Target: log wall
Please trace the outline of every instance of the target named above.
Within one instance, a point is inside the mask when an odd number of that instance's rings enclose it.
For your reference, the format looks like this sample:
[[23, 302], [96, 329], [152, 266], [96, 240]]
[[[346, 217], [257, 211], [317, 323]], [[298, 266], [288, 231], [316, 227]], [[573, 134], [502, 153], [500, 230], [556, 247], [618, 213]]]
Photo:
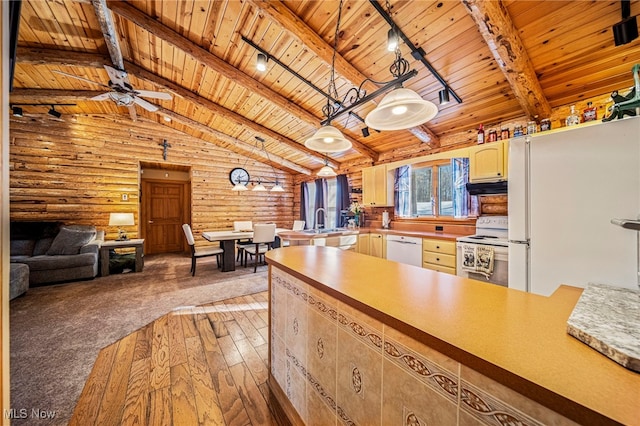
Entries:
[[[293, 222], [293, 183], [291, 175], [276, 169], [277, 177], [285, 189], [284, 193], [233, 192], [229, 177], [230, 169], [245, 166], [253, 179], [275, 180], [274, 171], [269, 165], [250, 159], [201, 140], [141, 118], [135, 123], [128, 116], [66, 115], [59, 119], [44, 115], [31, 115], [23, 118], [10, 117], [10, 217], [12, 221], [60, 221], [70, 224], [87, 224], [105, 230], [107, 239], [115, 239], [118, 230], [108, 226], [109, 212], [133, 212], [136, 219], [136, 230], [140, 211], [140, 170], [154, 168], [166, 170], [170, 173], [188, 171], [191, 180], [192, 228], [199, 244], [205, 243], [198, 235], [203, 231], [230, 228], [234, 220], [273, 221], [280, 227], [290, 227]], [[165, 138], [171, 146], [165, 162], [161, 145]], [[127, 231], [131, 238], [138, 237], [139, 233], [132, 229]], [[128, 194], [128, 201], [122, 201], [122, 194]]]

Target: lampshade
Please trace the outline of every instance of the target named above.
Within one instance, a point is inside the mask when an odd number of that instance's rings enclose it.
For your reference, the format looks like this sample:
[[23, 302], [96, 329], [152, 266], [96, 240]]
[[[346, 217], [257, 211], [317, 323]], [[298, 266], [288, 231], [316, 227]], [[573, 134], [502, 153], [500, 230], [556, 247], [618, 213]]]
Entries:
[[336, 176], [337, 174], [330, 166], [326, 165], [325, 165], [318, 171], [317, 176], [325, 177], [329, 177]]
[[352, 143], [344, 137], [342, 133], [336, 128], [330, 125], [326, 125], [317, 130], [313, 136], [305, 141], [305, 146], [310, 149], [321, 152], [339, 152], [351, 149]]
[[251, 190], [254, 191], [258, 192], [263, 191], [267, 191], [266, 187], [261, 183], [260, 182]]
[[400, 130], [415, 127], [428, 121], [437, 115], [439, 109], [432, 102], [422, 99], [417, 93], [412, 90], [400, 87], [390, 92], [385, 96], [377, 107], [366, 116], [365, 121], [367, 126], [377, 130]]
[[241, 183], [236, 183], [232, 189], [232, 191], [246, 191], [248, 190], [247, 186]]
[[131, 226], [135, 225], [134, 217], [134, 213], [110, 213], [109, 226]]
[[282, 186], [278, 183], [276, 183], [274, 187], [272, 187], [270, 191], [273, 192], [284, 192], [284, 190]]

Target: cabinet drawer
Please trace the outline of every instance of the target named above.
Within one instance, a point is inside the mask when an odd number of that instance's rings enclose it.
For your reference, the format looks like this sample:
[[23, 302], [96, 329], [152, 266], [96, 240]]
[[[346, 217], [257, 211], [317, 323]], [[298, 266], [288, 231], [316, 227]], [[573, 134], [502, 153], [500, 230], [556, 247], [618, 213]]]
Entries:
[[423, 239], [423, 250], [426, 251], [441, 253], [449, 254], [453, 255], [456, 251], [456, 242], [454, 241], [439, 240], [431, 239]]
[[423, 268], [429, 269], [450, 274], [452, 275], [456, 275], [456, 269], [454, 268], [443, 266], [431, 264], [432, 263], [423, 262]]
[[423, 263], [425, 262], [438, 265], [456, 268], [456, 260], [455, 255], [444, 254], [424, 251], [423, 254]]

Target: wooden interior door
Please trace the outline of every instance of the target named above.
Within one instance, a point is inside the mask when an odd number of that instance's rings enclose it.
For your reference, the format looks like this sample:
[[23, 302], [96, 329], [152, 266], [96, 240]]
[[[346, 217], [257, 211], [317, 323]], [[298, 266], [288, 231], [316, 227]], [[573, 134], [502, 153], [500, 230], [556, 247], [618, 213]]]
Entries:
[[181, 252], [185, 250], [185, 239], [182, 227], [182, 223], [188, 223], [188, 205], [186, 197], [188, 193], [188, 183], [181, 182], [151, 181], [144, 182], [143, 198], [145, 222], [145, 253], [151, 254], [158, 253]]

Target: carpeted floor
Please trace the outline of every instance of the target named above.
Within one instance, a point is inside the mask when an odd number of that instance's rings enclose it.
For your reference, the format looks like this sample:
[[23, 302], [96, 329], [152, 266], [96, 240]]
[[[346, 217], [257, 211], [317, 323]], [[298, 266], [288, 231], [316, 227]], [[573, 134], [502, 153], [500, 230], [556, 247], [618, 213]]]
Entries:
[[[190, 276], [190, 257], [174, 255], [145, 256], [144, 272], [112, 275], [91, 280], [33, 288], [24, 296], [10, 301], [11, 361], [11, 406], [14, 414], [12, 424], [66, 425], [100, 349], [125, 336], [177, 307], [198, 305], [267, 289], [267, 266], [260, 266], [254, 275], [253, 268], [239, 267], [236, 271], [223, 273], [216, 268], [214, 259], [199, 259], [196, 278]], [[55, 412], [53, 418], [45, 419], [37, 417], [50, 417], [50, 412]]]

